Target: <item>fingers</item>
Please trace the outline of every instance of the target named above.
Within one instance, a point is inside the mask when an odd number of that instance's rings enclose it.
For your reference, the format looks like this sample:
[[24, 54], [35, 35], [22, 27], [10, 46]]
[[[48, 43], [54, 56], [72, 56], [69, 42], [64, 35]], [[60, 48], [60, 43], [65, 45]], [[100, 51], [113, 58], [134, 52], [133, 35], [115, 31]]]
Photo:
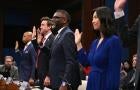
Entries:
[[75, 29], [75, 35], [79, 34], [79, 29]]
[[37, 27], [33, 26], [32, 33], [32, 38], [35, 38], [36, 36], [36, 28]]
[[127, 1], [125, 0], [116, 0], [114, 4], [114, 9], [115, 11], [122, 10], [123, 10]]
[[41, 35], [41, 32], [39, 28], [37, 30], [37, 35]]
[[75, 29], [75, 32], [79, 32], [79, 29]]
[[75, 35], [82, 35], [83, 32], [79, 32], [79, 29], [75, 29]]
[[15, 49], [18, 49], [19, 48], [19, 44], [17, 40], [15, 43]]
[[37, 27], [33, 26], [33, 31], [31, 32], [36, 33], [36, 28]]
[[46, 77], [44, 81], [44, 85], [47, 86], [51, 85], [50, 84], [50, 80], [49, 77]]
[[29, 84], [32, 85], [34, 84], [34, 80], [33, 79], [29, 79]]
[[18, 45], [18, 41], [16, 41], [16, 45]]

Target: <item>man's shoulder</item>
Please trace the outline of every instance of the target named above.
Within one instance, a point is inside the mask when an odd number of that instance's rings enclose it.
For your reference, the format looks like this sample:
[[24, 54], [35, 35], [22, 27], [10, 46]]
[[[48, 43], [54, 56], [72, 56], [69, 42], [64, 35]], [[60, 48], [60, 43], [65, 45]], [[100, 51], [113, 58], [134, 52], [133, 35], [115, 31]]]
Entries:
[[70, 34], [74, 34], [72, 30], [68, 27], [66, 27], [66, 31], [65, 29], [63, 35]]
[[0, 68], [4, 66], [5, 65], [0, 65]]
[[0, 71], [4, 69], [4, 65], [0, 65]]
[[28, 46], [29, 49], [34, 49], [33, 43], [31, 42]]
[[12, 66], [14, 70], [17, 70], [19, 68], [16, 66]]

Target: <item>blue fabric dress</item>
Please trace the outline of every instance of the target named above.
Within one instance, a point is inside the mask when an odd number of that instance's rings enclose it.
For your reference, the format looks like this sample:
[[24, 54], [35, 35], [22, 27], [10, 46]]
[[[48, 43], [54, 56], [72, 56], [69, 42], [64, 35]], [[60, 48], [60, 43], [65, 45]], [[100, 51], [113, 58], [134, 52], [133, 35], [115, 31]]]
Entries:
[[89, 52], [87, 54], [82, 48], [78, 53], [78, 59], [82, 65], [86, 64], [90, 64], [91, 68], [91, 73], [90, 71], [87, 85], [87, 90], [119, 90], [120, 74], [121, 56], [122, 49], [120, 39], [116, 36], [114, 35], [108, 38], [105, 38], [98, 47], [99, 48], [96, 48], [99, 41], [99, 39], [96, 39], [92, 44]]

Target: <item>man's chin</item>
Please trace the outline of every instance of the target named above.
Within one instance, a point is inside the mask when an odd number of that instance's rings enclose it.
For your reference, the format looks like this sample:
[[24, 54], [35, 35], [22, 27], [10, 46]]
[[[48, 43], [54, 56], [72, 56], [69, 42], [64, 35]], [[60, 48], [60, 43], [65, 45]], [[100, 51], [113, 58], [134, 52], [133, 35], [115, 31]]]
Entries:
[[12, 67], [9, 65], [4, 66], [8, 69], [10, 69]]

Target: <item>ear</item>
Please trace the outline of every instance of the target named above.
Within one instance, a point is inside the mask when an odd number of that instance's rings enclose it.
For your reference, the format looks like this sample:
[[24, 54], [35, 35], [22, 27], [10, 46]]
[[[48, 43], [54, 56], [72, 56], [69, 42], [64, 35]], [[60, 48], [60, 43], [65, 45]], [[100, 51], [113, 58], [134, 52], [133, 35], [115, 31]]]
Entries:
[[63, 22], [66, 23], [67, 23], [67, 19], [65, 18], [63, 18]]
[[51, 25], [47, 28], [51, 29], [53, 27]]

